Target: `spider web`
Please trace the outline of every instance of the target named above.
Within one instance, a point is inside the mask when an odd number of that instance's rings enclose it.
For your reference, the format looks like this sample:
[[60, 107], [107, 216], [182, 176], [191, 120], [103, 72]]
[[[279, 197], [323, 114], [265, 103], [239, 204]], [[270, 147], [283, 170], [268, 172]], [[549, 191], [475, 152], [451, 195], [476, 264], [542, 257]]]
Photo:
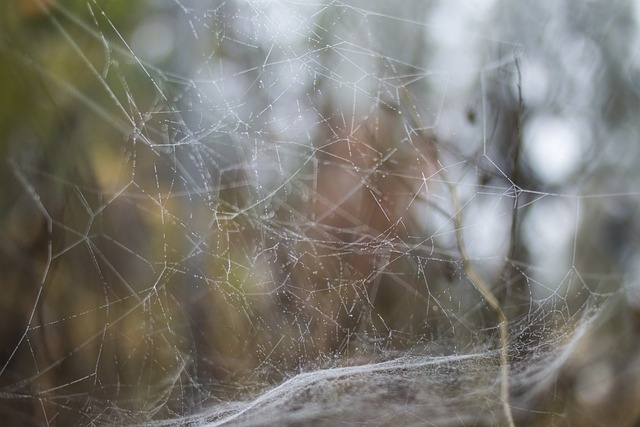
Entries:
[[[593, 422], [616, 426], [636, 422], [637, 366], [634, 314], [639, 300], [635, 278], [637, 189], [636, 59], [620, 41], [637, 39], [633, 7], [592, 2], [579, 8], [574, 2], [520, 6], [467, 1], [462, 9], [442, 2], [300, 1], [163, 1], [146, 3], [26, 0], [4, 8], [0, 43], [7, 96], [2, 124], [5, 158], [2, 261], [4, 290], [0, 390], [2, 415], [17, 425], [182, 425], [344, 423], [423, 425], [506, 425], [510, 417], [529, 425]], [[626, 395], [610, 410], [612, 389]]]

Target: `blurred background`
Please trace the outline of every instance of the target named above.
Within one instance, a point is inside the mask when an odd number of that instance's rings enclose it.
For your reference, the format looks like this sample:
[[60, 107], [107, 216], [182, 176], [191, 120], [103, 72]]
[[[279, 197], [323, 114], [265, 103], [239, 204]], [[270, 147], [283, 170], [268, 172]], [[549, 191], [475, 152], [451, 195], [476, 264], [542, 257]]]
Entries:
[[[0, 416], [10, 426], [186, 423], [189, 416], [252, 398], [299, 373], [413, 357], [487, 355], [491, 362], [476, 366], [465, 387], [454, 387], [443, 373], [437, 380], [451, 395], [449, 418], [414, 405], [423, 418], [437, 425], [506, 425], [500, 407], [497, 314], [467, 278], [469, 267], [489, 286], [509, 320], [510, 391], [516, 425], [639, 425], [638, 310], [640, 306], [639, 187], [640, 5], [626, 1], [406, 1], [291, 2], [275, 0], [180, 1], [12, 0], [0, 4], [0, 321]], [[461, 393], [483, 397], [481, 409], [467, 407]]]

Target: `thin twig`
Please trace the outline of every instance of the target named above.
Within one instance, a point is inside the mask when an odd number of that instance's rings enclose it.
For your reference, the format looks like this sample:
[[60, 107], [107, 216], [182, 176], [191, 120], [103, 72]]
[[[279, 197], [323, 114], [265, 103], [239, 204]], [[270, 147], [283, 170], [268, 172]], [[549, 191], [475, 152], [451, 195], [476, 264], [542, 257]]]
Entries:
[[510, 402], [509, 380], [510, 374], [509, 356], [508, 352], [509, 348], [509, 329], [508, 320], [499, 301], [486, 282], [478, 273], [471, 262], [462, 238], [462, 214], [458, 202], [455, 187], [451, 186], [450, 187], [455, 213], [453, 218], [457, 245], [462, 259], [463, 269], [466, 276], [490, 307], [494, 311], [498, 317], [498, 325], [500, 337], [500, 361], [501, 381], [500, 394], [504, 412], [507, 422], [510, 427], [515, 427]]
[[[454, 186], [447, 177], [447, 171], [444, 167], [439, 169], [438, 173], [441, 177], [443, 182], [448, 184], [455, 213], [453, 217], [457, 244], [462, 260], [464, 273], [489, 306], [497, 314], [500, 339], [500, 362], [501, 382], [500, 393], [505, 417], [509, 427], [515, 427], [510, 402], [509, 380], [510, 376], [509, 351], [509, 323], [501, 304], [486, 282], [477, 272], [471, 262], [462, 238], [462, 215]], [[435, 146], [436, 139], [434, 135], [426, 133], [420, 126], [420, 120], [418, 114], [413, 109], [407, 109], [408, 116], [414, 125], [416, 134], [422, 141], [426, 150], [426, 156], [432, 159], [434, 165], [440, 165], [438, 152]], [[403, 101], [407, 95], [403, 93]]]

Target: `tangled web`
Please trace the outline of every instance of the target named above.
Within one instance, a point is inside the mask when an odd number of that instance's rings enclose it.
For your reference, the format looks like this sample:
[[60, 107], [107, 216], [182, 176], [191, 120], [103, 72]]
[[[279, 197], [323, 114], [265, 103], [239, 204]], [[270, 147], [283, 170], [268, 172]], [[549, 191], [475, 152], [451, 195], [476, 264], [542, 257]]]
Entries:
[[1, 263], [3, 283], [0, 365], [0, 414], [14, 425], [320, 425], [341, 423], [371, 425], [635, 425], [640, 416], [637, 311], [640, 299], [638, 259], [638, 103], [637, 10], [625, 2], [542, 2], [517, 6], [507, 2], [466, 1], [463, 7], [437, 2], [236, 0], [127, 2], [25, 0], [2, 5], [1, 39], [3, 110], [0, 126], [4, 155]]

